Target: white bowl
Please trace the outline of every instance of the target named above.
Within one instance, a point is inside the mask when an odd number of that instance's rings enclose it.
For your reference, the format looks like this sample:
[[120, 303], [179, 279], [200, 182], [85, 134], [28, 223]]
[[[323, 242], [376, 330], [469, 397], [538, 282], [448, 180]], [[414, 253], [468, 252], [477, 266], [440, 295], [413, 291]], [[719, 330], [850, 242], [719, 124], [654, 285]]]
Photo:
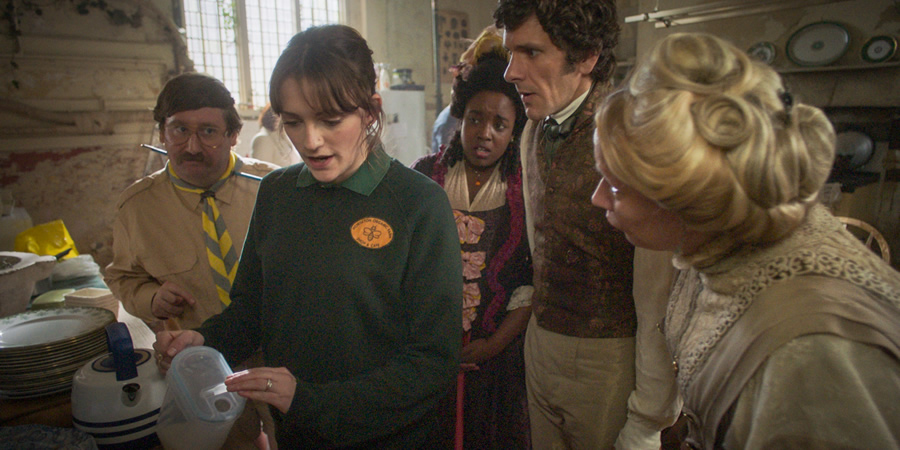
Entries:
[[56, 258], [52, 256], [40, 256], [32, 253], [16, 252], [0, 252], [0, 318], [25, 311], [33, 294], [35, 283], [40, 280], [47, 278], [51, 273], [56, 263]]

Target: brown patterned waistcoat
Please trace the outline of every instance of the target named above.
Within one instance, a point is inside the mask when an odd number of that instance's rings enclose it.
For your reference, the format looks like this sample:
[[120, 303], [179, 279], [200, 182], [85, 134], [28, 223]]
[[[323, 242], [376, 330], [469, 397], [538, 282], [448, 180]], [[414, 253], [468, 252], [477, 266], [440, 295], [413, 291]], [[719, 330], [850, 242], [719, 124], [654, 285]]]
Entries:
[[550, 163], [544, 151], [543, 121], [528, 123], [530, 140], [523, 143], [523, 159], [527, 158], [528, 191], [526, 195], [534, 222], [534, 286], [533, 309], [539, 325], [548, 330], [565, 335], [586, 338], [618, 338], [635, 336], [636, 318], [632, 289], [634, 248], [625, 238], [624, 234], [611, 226], [605, 218], [605, 210], [591, 204], [591, 196], [600, 179], [593, 157], [593, 109], [608, 91], [608, 86], [596, 85], [578, 111], [573, 130], [557, 148]]

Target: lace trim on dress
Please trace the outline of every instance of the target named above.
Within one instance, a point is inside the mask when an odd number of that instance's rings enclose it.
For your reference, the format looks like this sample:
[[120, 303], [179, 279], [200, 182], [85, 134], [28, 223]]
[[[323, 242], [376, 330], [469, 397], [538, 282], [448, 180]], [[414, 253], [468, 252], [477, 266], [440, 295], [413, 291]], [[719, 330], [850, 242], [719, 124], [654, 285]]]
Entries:
[[[900, 308], [900, 274], [886, 264], [851, 234], [820, 204], [810, 209], [807, 220], [786, 239], [765, 247], [757, 247], [729, 256], [698, 271], [694, 269], [679, 278], [674, 287], [667, 313], [666, 324], [667, 341], [678, 366], [678, 383], [683, 390], [690, 385], [696, 372], [705, 362], [710, 352], [723, 336], [742, 315], [759, 293], [772, 284], [799, 276], [816, 274], [845, 280], [872, 293], [876, 297], [896, 308]], [[677, 258], [679, 266], [686, 260]]]

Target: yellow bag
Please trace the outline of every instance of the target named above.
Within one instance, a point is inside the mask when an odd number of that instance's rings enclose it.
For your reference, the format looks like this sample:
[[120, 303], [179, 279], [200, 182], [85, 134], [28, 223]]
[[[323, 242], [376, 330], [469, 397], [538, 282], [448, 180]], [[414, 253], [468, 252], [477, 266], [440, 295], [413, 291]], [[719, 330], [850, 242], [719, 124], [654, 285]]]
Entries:
[[37, 225], [23, 231], [16, 236], [14, 246], [14, 251], [32, 253], [40, 255], [56, 256], [60, 260], [72, 258], [79, 255], [74, 242], [61, 219]]

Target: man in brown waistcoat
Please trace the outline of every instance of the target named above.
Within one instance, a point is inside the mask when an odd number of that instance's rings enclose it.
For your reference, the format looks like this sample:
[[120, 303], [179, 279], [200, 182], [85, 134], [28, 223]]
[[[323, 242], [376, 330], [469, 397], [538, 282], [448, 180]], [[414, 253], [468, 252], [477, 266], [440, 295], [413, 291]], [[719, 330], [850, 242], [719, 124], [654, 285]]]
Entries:
[[593, 109], [610, 90], [615, 64], [613, 49], [619, 37], [614, 0], [501, 0], [493, 16], [498, 27], [504, 29], [504, 44], [512, 53], [505, 77], [517, 86], [529, 119], [522, 137], [522, 164], [528, 233], [534, 258], [534, 280], [533, 315], [527, 329], [525, 347], [526, 377], [533, 446], [538, 449], [660, 448], [659, 431], [674, 422], [680, 409], [673, 373], [662, 336], [655, 327], [665, 314], [665, 304], [674, 275], [669, 254], [634, 249], [622, 233], [611, 227], [604, 217], [605, 211], [591, 205], [590, 197], [600, 178], [593, 159]]

